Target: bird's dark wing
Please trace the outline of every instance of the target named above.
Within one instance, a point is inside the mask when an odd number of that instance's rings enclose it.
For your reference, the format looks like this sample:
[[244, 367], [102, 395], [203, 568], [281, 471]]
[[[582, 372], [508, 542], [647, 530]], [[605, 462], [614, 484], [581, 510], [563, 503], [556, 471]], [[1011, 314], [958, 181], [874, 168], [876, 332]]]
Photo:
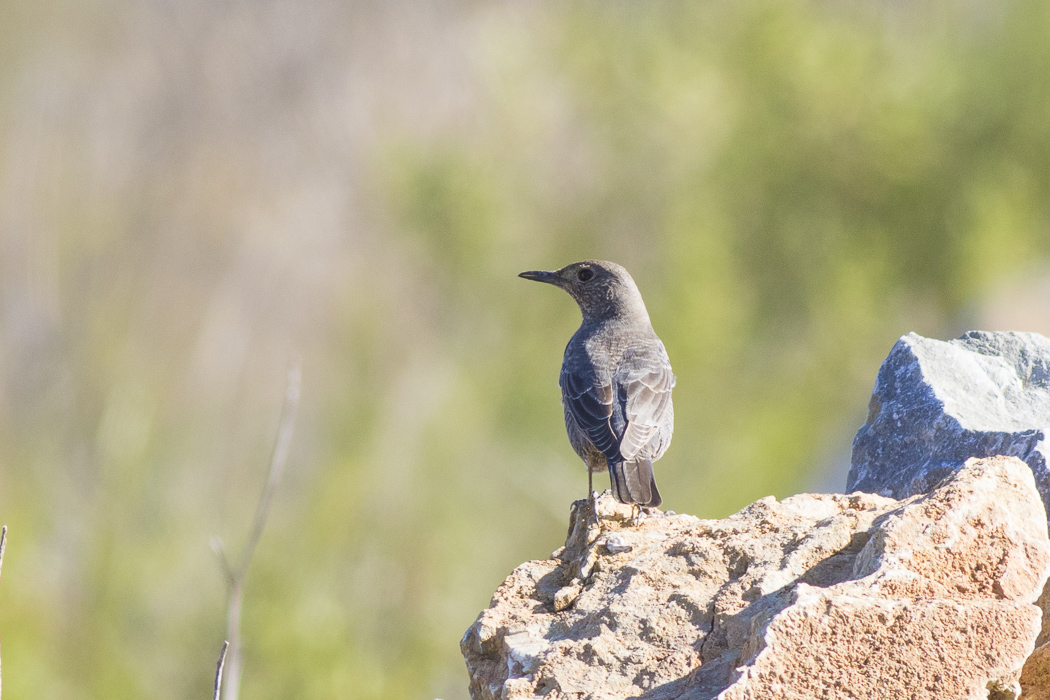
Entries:
[[[635, 357], [627, 357], [614, 377], [614, 381], [619, 399], [617, 408], [622, 410], [626, 423], [619, 444], [619, 449], [623, 458], [629, 461], [641, 455], [653, 459], [659, 457], [669, 440], [673, 411], [671, 400], [671, 392], [675, 384], [675, 378], [662, 347], [658, 351]], [[653, 440], [659, 438], [661, 445], [653, 444]]]
[[604, 454], [610, 462], [621, 461], [618, 448], [619, 436], [614, 433], [610, 420], [613, 413], [613, 389], [611, 381], [602, 381], [595, 373], [592, 366], [569, 366], [563, 366], [559, 382], [562, 392], [564, 406], [595, 447]]

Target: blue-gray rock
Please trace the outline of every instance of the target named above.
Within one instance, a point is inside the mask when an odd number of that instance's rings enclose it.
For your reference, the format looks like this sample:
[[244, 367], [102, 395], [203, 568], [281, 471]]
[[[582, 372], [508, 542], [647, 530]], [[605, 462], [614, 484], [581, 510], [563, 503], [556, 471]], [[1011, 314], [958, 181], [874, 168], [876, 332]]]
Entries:
[[879, 370], [866, 421], [854, 439], [847, 491], [865, 491], [899, 499], [933, 490], [941, 480], [961, 467], [968, 458], [1001, 455], [1017, 456], [1031, 467], [1045, 507], [1050, 511], [1050, 475], [1047, 464], [1050, 429], [1050, 339], [1035, 333], [971, 331], [952, 341], [938, 341], [911, 333], [898, 340]]

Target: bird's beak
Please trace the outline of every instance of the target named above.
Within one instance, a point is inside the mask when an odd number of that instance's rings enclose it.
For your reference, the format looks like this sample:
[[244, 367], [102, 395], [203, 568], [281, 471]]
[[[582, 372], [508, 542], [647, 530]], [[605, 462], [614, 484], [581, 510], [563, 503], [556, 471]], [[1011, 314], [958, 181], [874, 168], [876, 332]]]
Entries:
[[553, 271], [527, 271], [519, 274], [518, 276], [525, 279], [559, 285], [561, 278]]

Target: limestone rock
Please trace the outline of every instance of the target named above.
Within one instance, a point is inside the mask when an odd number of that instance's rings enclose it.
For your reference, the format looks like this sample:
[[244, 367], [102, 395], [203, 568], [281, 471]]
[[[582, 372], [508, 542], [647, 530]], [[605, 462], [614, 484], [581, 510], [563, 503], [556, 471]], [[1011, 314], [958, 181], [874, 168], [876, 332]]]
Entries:
[[1046, 516], [1029, 468], [1015, 458], [974, 459], [931, 493], [899, 501], [873, 494], [803, 494], [782, 500], [762, 499], [724, 520], [702, 520], [686, 515], [655, 514], [636, 520], [607, 494], [598, 501], [603, 527], [595, 526], [586, 501], [574, 503], [567, 542], [554, 559], [523, 563], [509, 576], [461, 641], [474, 700], [544, 697], [550, 700], [643, 697], [649, 700], [691, 699], [936, 697], [953, 698], [1017, 697], [1020, 671], [1039, 631], [1040, 611], [1033, 603], [1043, 587], [1050, 563]]
[[1050, 339], [1034, 333], [973, 331], [947, 342], [909, 334], [900, 339], [882, 364], [871, 399], [868, 418], [854, 440], [847, 491], [864, 491], [899, 498], [926, 492], [971, 457], [1014, 455], [1029, 464], [1046, 507], [1050, 508], [1050, 473], [1047, 462], [1050, 430]]

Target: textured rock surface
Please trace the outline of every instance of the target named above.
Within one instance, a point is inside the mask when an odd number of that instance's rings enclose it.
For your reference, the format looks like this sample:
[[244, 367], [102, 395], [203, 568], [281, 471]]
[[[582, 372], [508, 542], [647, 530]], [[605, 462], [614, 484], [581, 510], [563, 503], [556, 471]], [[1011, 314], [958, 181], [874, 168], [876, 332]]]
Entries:
[[1050, 473], [1047, 468], [1050, 428], [1050, 339], [1034, 333], [972, 331], [953, 341], [940, 341], [909, 334], [899, 340], [881, 366], [870, 403], [868, 419], [855, 438], [847, 491], [862, 491], [900, 498], [926, 492], [971, 457], [987, 457], [1000, 454], [1017, 456], [1031, 467], [1045, 505], [1050, 509]]
[[1042, 589], [1050, 562], [1045, 512], [1028, 467], [1012, 457], [973, 461], [931, 493], [899, 501], [872, 494], [802, 494], [783, 501], [765, 498], [720, 522], [667, 513], [632, 521], [629, 510], [606, 496], [599, 501], [603, 531], [590, 523], [587, 503], [575, 503], [567, 544], [549, 560], [528, 562], [518, 567], [498, 589], [490, 606], [466, 632], [461, 644], [470, 675], [472, 698], [607, 698], [686, 699], [914, 697], [975, 698], [1016, 696], [1019, 673], [1039, 631], [1040, 611], [1032, 603]]
[[1038, 647], [1025, 663], [1021, 678], [1024, 700], [1050, 700], [1050, 645], [1044, 644]]
[[1050, 700], [1050, 582], [1048, 582], [1036, 603], [1043, 611], [1042, 628], [1036, 642], [1036, 649], [1026, 662], [1022, 671], [1021, 683], [1025, 700]]

